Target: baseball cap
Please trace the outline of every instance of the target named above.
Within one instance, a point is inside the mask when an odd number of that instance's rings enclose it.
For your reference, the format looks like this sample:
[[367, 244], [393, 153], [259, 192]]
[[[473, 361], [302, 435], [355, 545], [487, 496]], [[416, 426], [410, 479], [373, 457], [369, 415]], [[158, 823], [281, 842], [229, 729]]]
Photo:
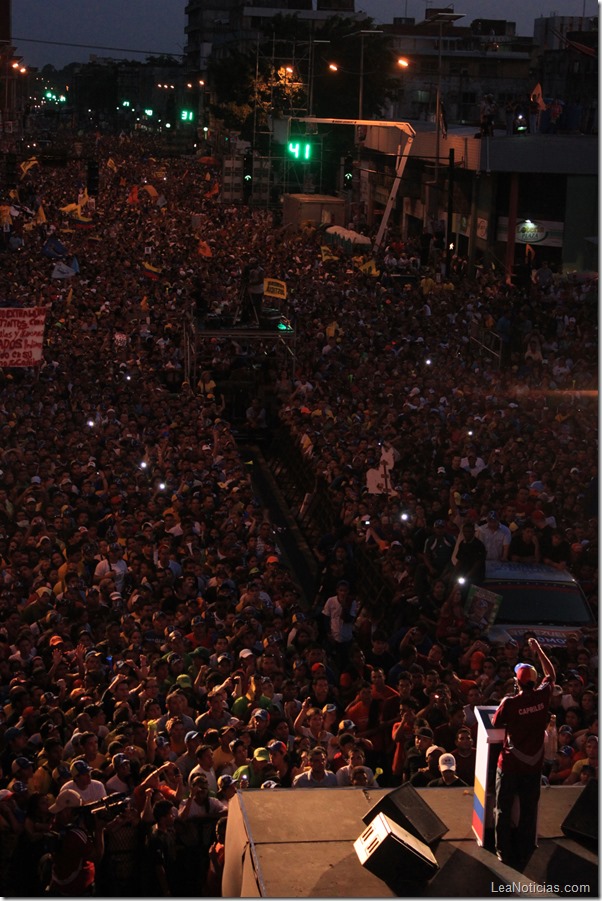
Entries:
[[[432, 753], [436, 752], [440, 752], [441, 756], [445, 754], [445, 750], [442, 746], [432, 745], [426, 750], [425, 754], [426, 758], [430, 757]], [[447, 756], [452, 756], [448, 754]]]
[[260, 747], [256, 748], [253, 754], [253, 759], [258, 761], [265, 762], [270, 762], [270, 753], [267, 747]]
[[438, 765], [441, 772], [448, 770], [455, 771], [456, 769], [456, 762], [455, 757], [451, 754], [443, 754], [439, 759]]
[[118, 753], [113, 756], [112, 761], [112, 766], [116, 769], [123, 764], [130, 764], [131, 762], [129, 758], [125, 754], [121, 753]]
[[241, 659], [247, 658], [255, 656], [254, 655], [252, 650], [248, 648], [243, 648], [239, 653], [239, 658], [243, 658]]
[[217, 785], [219, 790], [223, 790], [228, 788], [233, 785], [237, 785], [239, 781], [229, 774], [225, 774], [217, 778]]
[[169, 740], [164, 736], [158, 736], [156, 739], [156, 743], [157, 747], [164, 747], [168, 745], [169, 745]]
[[263, 720], [268, 720], [269, 716], [268, 711], [262, 708], [255, 708], [251, 714], [251, 719], [255, 717]]
[[23, 793], [28, 791], [28, 787], [27, 783], [19, 780], [15, 780], [12, 784], [12, 789], [13, 793]]
[[189, 675], [185, 674], [181, 674], [177, 677], [176, 682], [179, 687], [188, 688], [192, 688], [193, 684], [191, 679]]
[[572, 735], [573, 731], [571, 726], [565, 724], [559, 727], [558, 731], [559, 735], [561, 733], [566, 733]]
[[83, 803], [81, 796], [73, 789], [65, 789], [64, 791], [60, 792], [54, 804], [49, 807], [50, 812], [57, 813], [68, 808], [79, 808]]
[[531, 664], [525, 663], [518, 663], [514, 668], [517, 680], [522, 685], [536, 683], [537, 679], [537, 671]]
[[13, 792], [8, 790], [9, 789], [4, 789], [0, 790], [0, 802], [7, 800], [13, 797]]
[[4, 734], [4, 738], [5, 742], [9, 742], [14, 740], [22, 734], [24, 730], [15, 726], [7, 728]]
[[571, 747], [569, 746], [564, 746], [566, 747], [559, 748], [557, 752], [557, 753], [567, 757], [572, 757], [573, 751]]
[[88, 764], [85, 760], [82, 759], [74, 760], [70, 767], [71, 776], [86, 774], [90, 773], [92, 768]]
[[266, 560], [266, 564], [271, 564], [278, 563], [280, 562], [279, 558], [275, 555], [270, 555], [272, 556], [268, 556]]
[[339, 733], [348, 732], [352, 732], [356, 731], [357, 727], [353, 721], [349, 719], [345, 719], [341, 721], [340, 720], [338, 729]]
[[421, 737], [433, 738], [433, 730], [429, 727], [422, 727], [418, 729], [416, 734]]
[[200, 737], [199, 732], [194, 730], [191, 730], [186, 733], [185, 738], [185, 742], [192, 741]]
[[273, 740], [268, 745], [268, 749], [271, 753], [275, 751], [281, 753], [287, 753], [287, 746], [283, 742], [278, 740]]
[[28, 768], [29, 767], [33, 768], [33, 764], [31, 760], [24, 756], [19, 756], [13, 760], [11, 766], [11, 770], [13, 774], [17, 773], [19, 770]]

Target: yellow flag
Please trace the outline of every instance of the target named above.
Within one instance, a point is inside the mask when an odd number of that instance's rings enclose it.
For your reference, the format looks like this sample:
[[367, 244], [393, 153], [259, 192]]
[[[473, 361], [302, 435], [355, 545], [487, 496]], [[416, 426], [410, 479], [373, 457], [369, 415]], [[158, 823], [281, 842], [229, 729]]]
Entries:
[[109, 158], [107, 161], [107, 167], [112, 170], [115, 174], [117, 171], [117, 166], [113, 159]]
[[41, 224], [46, 222], [47, 220], [42, 204], [40, 204], [36, 213], [35, 219], [34, 220], [36, 224]]
[[141, 190], [146, 190], [150, 197], [154, 199], [155, 201], [158, 196], [158, 191], [153, 187], [155, 186], [148, 184], [142, 186]]
[[370, 260], [365, 263], [359, 267], [364, 274], [376, 277], [380, 276], [380, 270], [377, 269], [374, 260]]
[[35, 165], [39, 165], [38, 160], [34, 157], [33, 157], [26, 161], [23, 161], [20, 165], [21, 171], [22, 173], [21, 178], [23, 178], [28, 171]]
[[69, 214], [73, 212], [75, 212], [79, 210], [78, 204], [76, 203], [72, 203], [70, 204], [69, 204], [64, 207], [60, 208], [60, 211]]
[[139, 306], [140, 306], [141, 310], [147, 312], [149, 309], [148, 299], [147, 295], [145, 295], [140, 302]]
[[70, 288], [66, 298], [66, 303], [68, 306], [71, 302], [73, 297], [73, 289], [71, 286]]
[[333, 254], [330, 250], [325, 244], [320, 247], [322, 262], [326, 262], [332, 260], [337, 260], [339, 259], [337, 255]]

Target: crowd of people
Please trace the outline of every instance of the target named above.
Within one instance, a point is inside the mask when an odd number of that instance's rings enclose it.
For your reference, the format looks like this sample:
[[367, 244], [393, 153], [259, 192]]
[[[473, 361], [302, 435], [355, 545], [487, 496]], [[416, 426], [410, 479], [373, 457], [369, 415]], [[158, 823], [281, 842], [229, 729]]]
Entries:
[[[573, 572], [597, 611], [597, 440], [596, 411], [597, 283], [566, 280], [542, 261], [527, 288], [514, 289], [488, 268], [471, 279], [457, 260], [452, 278], [441, 277], [436, 250], [419, 268], [420, 242], [390, 237], [372, 275], [343, 255], [321, 253], [319, 239], [274, 226], [268, 212], [222, 205], [213, 173], [193, 159], [162, 159], [152, 139], [99, 139], [61, 170], [27, 166], [17, 189], [3, 206], [2, 307], [42, 307], [47, 315], [41, 365], [1, 371], [0, 422], [0, 881], [3, 894], [99, 895], [219, 895], [228, 805], [237, 790], [359, 786], [471, 787], [474, 775], [475, 705], [498, 702], [511, 689], [514, 665], [534, 660], [527, 640], [495, 646], [466, 617], [455, 578], [478, 545], [477, 558], [543, 561]], [[250, 430], [286, 428], [337, 511], [339, 525], [313, 547], [322, 572], [313, 596], [305, 595], [278, 542], [267, 498], [257, 496], [251, 467], [236, 443], [237, 418]], [[546, 765], [549, 782], [573, 784], [597, 776], [597, 634], [575, 634], [551, 653], [558, 675], [550, 706], [558, 727], [558, 750]], [[294, 373], [275, 339], [266, 349], [235, 336], [202, 338], [205, 318], [239, 308], [245, 271], [257, 266], [288, 285], [286, 312], [297, 332]], [[381, 562], [382, 578], [395, 586], [394, 605], [385, 608], [358, 592], [355, 556], [360, 543]], [[478, 355], [470, 337], [474, 324], [497, 331], [502, 340], [502, 362]], [[242, 416], [229, 408], [229, 386], [251, 371], [255, 393]], [[93, 203], [85, 191], [87, 150], [100, 160], [100, 190]], [[192, 321], [200, 378], [186, 356]]]

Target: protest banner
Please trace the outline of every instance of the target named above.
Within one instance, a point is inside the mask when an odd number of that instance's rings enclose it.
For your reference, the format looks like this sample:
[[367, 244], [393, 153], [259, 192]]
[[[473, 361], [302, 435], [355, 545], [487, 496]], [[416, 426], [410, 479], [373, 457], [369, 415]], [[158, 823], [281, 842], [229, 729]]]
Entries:
[[269, 296], [281, 299], [287, 299], [287, 286], [285, 281], [272, 278], [266, 278], [264, 281], [264, 296]]
[[480, 586], [474, 585], [469, 589], [465, 605], [465, 613], [468, 620], [472, 625], [477, 626], [483, 630], [487, 630], [493, 625], [502, 601], [502, 596]]
[[43, 308], [35, 307], [31, 308], [0, 308], [0, 367], [27, 367], [39, 364], [42, 358], [42, 353], [46, 312]]

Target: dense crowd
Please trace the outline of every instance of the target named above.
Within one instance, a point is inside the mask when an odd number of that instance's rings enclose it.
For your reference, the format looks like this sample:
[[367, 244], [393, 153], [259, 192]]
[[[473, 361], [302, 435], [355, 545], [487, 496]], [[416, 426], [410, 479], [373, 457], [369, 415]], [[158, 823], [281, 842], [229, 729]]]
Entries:
[[[213, 171], [193, 160], [162, 160], [151, 140], [97, 139], [101, 191], [93, 204], [86, 195], [86, 151], [63, 169], [27, 168], [14, 195], [3, 205], [2, 306], [38, 306], [47, 311], [42, 365], [0, 372], [0, 694], [0, 886], [3, 894], [37, 895], [49, 881], [53, 895], [96, 893], [114, 896], [219, 894], [228, 803], [237, 790], [376, 785], [471, 786], [474, 774], [475, 705], [498, 701], [512, 686], [513, 666], [531, 655], [526, 644], [493, 645], [466, 618], [455, 576], [487, 558], [541, 561], [573, 572], [597, 611], [597, 282], [565, 279], [540, 260], [528, 285], [518, 290], [484, 267], [473, 280], [455, 259], [452, 278], [441, 278], [436, 247], [419, 267], [420, 243], [390, 235], [375, 274], [364, 273], [349, 256], [320, 252], [320, 238], [273, 226], [271, 214], [221, 205]], [[339, 525], [313, 548], [323, 570], [314, 595], [305, 597], [279, 546], [267, 498], [256, 495], [251, 467], [234, 440], [238, 425], [254, 434], [277, 426], [287, 428], [338, 514]], [[574, 634], [552, 654], [558, 675], [552, 711], [558, 727], [558, 748], [546, 763], [546, 776], [553, 785], [597, 779], [597, 635]], [[259, 261], [266, 276], [287, 282], [286, 313], [297, 332], [294, 373], [276, 339], [264, 346], [228, 336], [203, 339], [202, 328], [209, 314], [232, 315], [239, 307], [246, 274]], [[382, 577], [395, 586], [394, 604], [385, 608], [357, 591], [355, 556], [360, 543], [381, 562]], [[479, 326], [502, 336], [501, 361], [479, 355], [470, 337]], [[232, 408], [230, 387], [248, 376], [254, 390], [242, 414]], [[199, 376], [188, 355], [191, 330], [196, 334]], [[72, 271], [60, 278], [57, 258]]]

